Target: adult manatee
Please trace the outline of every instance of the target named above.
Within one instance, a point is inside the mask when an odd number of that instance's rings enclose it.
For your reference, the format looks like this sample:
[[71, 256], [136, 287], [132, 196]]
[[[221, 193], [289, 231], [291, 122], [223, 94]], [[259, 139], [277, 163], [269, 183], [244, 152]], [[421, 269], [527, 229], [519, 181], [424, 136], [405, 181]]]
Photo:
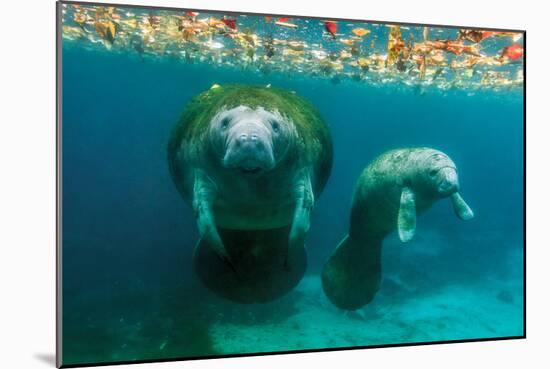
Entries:
[[315, 108], [308, 102], [290, 91], [274, 88], [243, 85], [215, 86], [198, 95], [190, 102], [173, 131], [168, 148], [168, 159], [171, 175], [180, 193], [195, 212], [201, 240], [195, 250], [195, 267], [200, 277], [209, 288], [230, 299], [242, 302], [268, 301], [286, 292], [299, 282], [305, 270], [304, 240], [310, 224], [310, 216], [315, 200], [320, 194], [329, 177], [332, 163], [332, 143], [328, 128]]
[[430, 148], [406, 148], [386, 152], [374, 160], [362, 173], [356, 185], [353, 197], [349, 233], [337, 247], [325, 265], [322, 274], [322, 282], [325, 293], [331, 302], [340, 308], [348, 310], [355, 310], [370, 302], [378, 291], [381, 278], [381, 251], [383, 239], [391, 232], [397, 228], [399, 237], [402, 242], [410, 241], [415, 233], [417, 215], [427, 210], [437, 201], [445, 197], [450, 197], [455, 213], [460, 219], [469, 220], [475, 215], [459, 194], [459, 182], [456, 166], [446, 154]]

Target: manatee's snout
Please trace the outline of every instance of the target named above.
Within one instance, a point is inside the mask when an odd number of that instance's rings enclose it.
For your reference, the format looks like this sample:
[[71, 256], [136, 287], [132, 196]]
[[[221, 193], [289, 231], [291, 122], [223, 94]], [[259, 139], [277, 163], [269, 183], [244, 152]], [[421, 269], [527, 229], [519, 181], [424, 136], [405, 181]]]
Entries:
[[272, 169], [275, 165], [275, 160], [273, 152], [273, 146], [271, 132], [266, 128], [264, 124], [255, 122], [244, 122], [233, 125], [228, 135], [226, 149], [223, 159], [223, 164], [225, 168], [238, 169], [245, 173], [259, 173], [259, 172]]
[[451, 195], [459, 190], [459, 186], [458, 175], [456, 169], [452, 167], [444, 167], [439, 170], [438, 175], [438, 191], [441, 195], [446, 196]]

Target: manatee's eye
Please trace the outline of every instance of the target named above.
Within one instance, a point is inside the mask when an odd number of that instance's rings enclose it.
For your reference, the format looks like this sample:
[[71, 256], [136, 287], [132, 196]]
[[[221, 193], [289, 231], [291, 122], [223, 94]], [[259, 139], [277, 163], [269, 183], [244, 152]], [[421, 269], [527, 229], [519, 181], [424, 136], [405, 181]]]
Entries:
[[436, 175], [437, 174], [437, 170], [435, 169], [433, 169], [429, 171], [429, 175], [432, 177]]
[[272, 128], [275, 133], [278, 133], [280, 129], [280, 126], [278, 122], [273, 120], [272, 119], [271, 124]]
[[222, 129], [226, 129], [229, 125], [230, 119], [228, 117], [224, 117], [226, 118], [222, 118], [224, 119], [222, 120], [220, 125]]

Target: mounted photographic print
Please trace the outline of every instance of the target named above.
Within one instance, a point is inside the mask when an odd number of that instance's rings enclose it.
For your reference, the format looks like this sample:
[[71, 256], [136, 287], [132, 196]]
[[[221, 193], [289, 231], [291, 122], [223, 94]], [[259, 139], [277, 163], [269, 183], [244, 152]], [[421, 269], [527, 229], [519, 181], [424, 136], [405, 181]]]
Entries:
[[525, 119], [525, 31], [188, 9], [75, 2], [58, 2], [58, 365], [65, 367], [420, 344], [525, 338]]

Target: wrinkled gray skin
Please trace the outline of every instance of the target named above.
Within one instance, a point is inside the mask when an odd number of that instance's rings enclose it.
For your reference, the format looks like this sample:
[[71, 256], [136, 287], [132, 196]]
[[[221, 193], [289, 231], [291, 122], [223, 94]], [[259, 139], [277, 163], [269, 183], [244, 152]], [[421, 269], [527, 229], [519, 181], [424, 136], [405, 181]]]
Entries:
[[222, 165], [228, 169], [236, 169], [246, 174], [255, 174], [273, 169], [278, 161], [284, 156], [295, 133], [292, 128], [280, 115], [266, 111], [261, 108], [255, 110], [242, 106], [219, 113], [214, 117], [211, 127], [211, 137], [213, 146], [222, 158]]
[[217, 227], [228, 229], [257, 230], [277, 228], [292, 224], [289, 239], [289, 247], [302, 246], [310, 223], [310, 212], [313, 206], [314, 198], [312, 187], [312, 167], [308, 167], [289, 156], [296, 151], [297, 134], [294, 125], [281, 116], [278, 112], [269, 112], [261, 108], [252, 109], [245, 106], [239, 106], [228, 110], [222, 110], [212, 119], [207, 137], [207, 144], [210, 148], [200, 167], [194, 169], [194, 178], [192, 203], [198, 219], [198, 227], [201, 235], [220, 257], [231, 263], [218, 232]]
[[437, 201], [450, 196], [456, 215], [465, 220], [473, 218], [473, 211], [460, 199], [459, 190], [459, 180], [456, 166], [449, 157], [440, 151], [429, 148], [411, 148], [390, 151], [380, 156], [364, 170], [358, 181], [354, 195], [350, 231], [350, 235], [359, 240], [364, 239], [383, 238], [397, 227], [400, 238], [403, 242], [407, 242], [414, 236], [416, 220], [416, 214], [420, 214], [429, 208]]
[[416, 228], [416, 216], [429, 209], [437, 200], [450, 197], [455, 213], [460, 219], [467, 220], [473, 218], [473, 212], [459, 195], [459, 182], [456, 166], [446, 154], [430, 148], [412, 148], [395, 150], [384, 153], [372, 162], [362, 173], [357, 183], [353, 198], [349, 233], [338, 246], [331, 257], [325, 265], [322, 275], [323, 287], [328, 298], [338, 307], [349, 310], [355, 310], [370, 302], [378, 290], [381, 277], [381, 253], [382, 241], [391, 232], [396, 229], [402, 242], [408, 242], [413, 238]]

